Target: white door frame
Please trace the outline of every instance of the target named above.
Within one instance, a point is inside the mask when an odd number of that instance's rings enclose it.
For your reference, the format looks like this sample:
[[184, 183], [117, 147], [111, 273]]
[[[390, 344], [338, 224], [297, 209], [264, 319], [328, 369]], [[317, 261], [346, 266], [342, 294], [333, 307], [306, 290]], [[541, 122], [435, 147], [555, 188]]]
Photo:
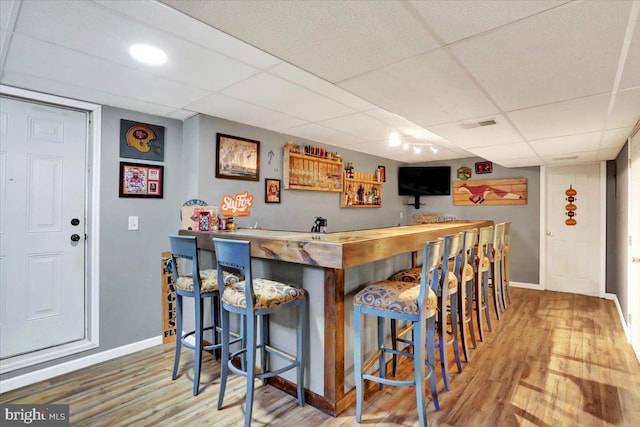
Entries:
[[86, 339], [79, 341], [7, 359], [0, 365], [0, 373], [5, 373], [95, 348], [99, 346], [99, 269], [100, 181], [101, 123], [101, 106], [94, 104], [16, 88], [0, 84], [0, 93], [20, 98], [26, 101], [34, 101], [88, 111], [89, 121], [87, 128], [88, 155], [87, 160], [87, 166], [90, 172], [87, 177], [87, 192], [85, 196], [86, 228], [88, 236], [85, 257], [86, 261], [85, 276], [85, 308]]
[[[599, 278], [598, 297], [605, 297], [606, 289], [606, 190], [606, 161], [597, 162], [600, 166], [600, 238], [601, 244], [599, 250]], [[546, 219], [547, 210], [546, 201], [547, 185], [546, 174], [548, 168], [552, 168], [555, 166], [546, 166], [542, 165], [540, 171], [540, 248], [539, 273], [540, 289], [543, 290], [547, 289], [546, 276], [547, 271], [546, 230], [547, 232]], [[571, 165], [558, 165], [558, 167], [567, 166]]]

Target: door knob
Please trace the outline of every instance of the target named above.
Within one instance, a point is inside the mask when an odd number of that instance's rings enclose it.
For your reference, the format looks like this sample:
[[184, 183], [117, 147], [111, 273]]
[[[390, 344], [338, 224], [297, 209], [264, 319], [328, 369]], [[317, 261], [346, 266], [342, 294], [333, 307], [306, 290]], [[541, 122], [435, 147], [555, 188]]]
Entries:
[[72, 234], [70, 238], [72, 242], [78, 242], [80, 240], [80, 236], [77, 234]]

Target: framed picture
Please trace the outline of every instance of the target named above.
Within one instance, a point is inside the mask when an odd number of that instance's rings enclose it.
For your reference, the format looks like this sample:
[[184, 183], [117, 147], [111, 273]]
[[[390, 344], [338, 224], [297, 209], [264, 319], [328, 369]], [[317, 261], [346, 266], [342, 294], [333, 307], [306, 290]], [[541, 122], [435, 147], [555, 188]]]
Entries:
[[281, 203], [281, 180], [275, 179], [265, 178], [265, 203]]
[[161, 126], [136, 122], [127, 120], [121, 119], [120, 124], [120, 157], [160, 162], [164, 161], [165, 128]]
[[379, 164], [377, 168], [378, 168], [380, 180], [382, 182], [386, 182], [386, 170], [385, 166], [380, 165]]
[[163, 198], [164, 175], [163, 174], [164, 167], [155, 165], [120, 162], [119, 189], [119, 197], [157, 198]]
[[255, 181], [259, 181], [259, 141], [252, 140], [228, 135], [217, 133], [216, 150], [217, 157], [216, 162], [216, 178], [233, 179]]
[[476, 162], [475, 165], [475, 173], [478, 174], [485, 174], [492, 173], [492, 162], [490, 161], [485, 161], [483, 162]]

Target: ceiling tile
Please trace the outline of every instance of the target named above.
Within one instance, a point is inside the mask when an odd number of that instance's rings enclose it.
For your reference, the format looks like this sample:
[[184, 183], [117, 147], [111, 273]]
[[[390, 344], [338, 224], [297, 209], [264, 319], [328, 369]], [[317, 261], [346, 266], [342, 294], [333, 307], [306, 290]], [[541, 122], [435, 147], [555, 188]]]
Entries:
[[354, 142], [359, 139], [361, 143], [363, 140], [342, 132], [314, 123], [308, 123], [310, 124], [283, 129], [282, 132], [295, 136], [336, 146], [337, 147], [341, 147], [345, 146], [345, 141]]
[[[212, 91], [225, 87], [257, 73], [258, 69], [211, 51], [159, 30], [142, 23], [126, 19], [92, 2], [64, 1], [53, 2], [27, 2], [23, 4], [16, 27], [18, 33], [93, 56], [99, 57], [122, 65]], [[162, 66], [149, 66], [136, 62], [128, 53], [130, 46], [140, 43], [150, 44], [167, 52], [168, 62]], [[71, 27], [68, 22], [75, 22]]]
[[163, 4], [155, 1], [129, 0], [92, 0], [131, 19], [167, 32], [210, 50], [219, 52], [224, 55], [263, 70], [271, 67], [281, 62], [278, 58], [208, 25], [185, 14]]
[[[436, 43], [424, 30], [416, 19], [398, 2], [375, 2], [353, 1], [328, 2], [290, 1], [266, 1], [216, 2], [187, 2], [176, 0], [161, 0], [169, 5], [190, 15], [196, 15], [205, 22], [221, 30], [315, 74], [329, 81], [334, 82], [378, 68], [436, 47]], [[274, 31], [279, 28], [287, 30]]]
[[[14, 34], [5, 69], [87, 88], [92, 88], [96, 86], [103, 87], [115, 95], [137, 98], [143, 101], [180, 108], [208, 94], [206, 91], [146, 73], [139, 70], [125, 67], [75, 51]], [[11, 55], [12, 50], [31, 53], [28, 55]], [[71, 68], [68, 64], [75, 64]]]
[[607, 149], [617, 148], [618, 150], [622, 148], [630, 135], [634, 127], [627, 127], [623, 128], [609, 130], [605, 131], [601, 144], [599, 148], [602, 150]]
[[362, 97], [387, 110], [392, 111], [421, 126], [426, 127], [474, 117], [497, 113], [497, 109], [452, 58], [446, 52], [439, 50], [408, 59], [340, 83], [340, 86]]
[[[509, 23], [557, 6], [567, 1], [517, 1], [511, 0], [507, 8], [503, 0], [487, 0], [479, 1], [475, 0], [449, 1], [418, 1], [412, 0], [411, 4], [419, 14], [428, 24], [447, 44], [458, 40], [496, 28]], [[464, 21], [464, 25], [459, 24]]]
[[[583, 163], [590, 162], [595, 162], [597, 159], [597, 151], [583, 151], [579, 152], [571, 153], [569, 152], [563, 153], [562, 156], [540, 156], [547, 165], [562, 165]], [[576, 158], [565, 158], [568, 157], [575, 157]]]
[[504, 167], [512, 168], [519, 167], [524, 167], [539, 166], [541, 163], [544, 164], [539, 157], [528, 157], [530, 158], [509, 159], [505, 159], [495, 162], [499, 164]]
[[640, 86], [640, 19], [636, 15], [635, 31], [634, 31], [627, 55], [620, 84], [620, 89], [626, 89]]
[[221, 91], [222, 94], [276, 111], [285, 112], [308, 121], [316, 122], [356, 112], [355, 110], [321, 95], [275, 76], [263, 72]]
[[161, 116], [164, 116], [175, 110], [175, 107], [167, 106], [144, 101], [134, 98], [105, 92], [89, 87], [78, 86], [72, 83], [62, 82], [55, 81], [27, 74], [10, 71], [5, 71], [2, 75], [0, 82], [5, 85], [37, 91], [41, 92], [103, 105], [109, 106]]
[[[504, 116], [500, 114], [486, 116], [449, 124], [433, 126], [429, 129], [445, 138], [453, 144], [465, 148], [499, 145], [517, 142], [524, 142], [523, 139]], [[489, 120], [495, 120], [497, 125], [483, 126], [476, 125], [479, 122], [486, 121]], [[470, 127], [475, 125], [477, 127]]]
[[552, 138], [530, 141], [530, 144], [539, 156], [561, 156], [567, 152], [594, 151], [599, 149], [602, 131]]
[[[395, 130], [393, 127], [370, 116], [363, 113], [357, 113], [323, 121], [319, 123], [324, 126], [371, 141], [385, 139], [388, 137], [389, 133]], [[347, 140], [344, 144], [348, 144]]]
[[611, 129], [623, 127], [632, 126], [640, 120], [640, 87], [636, 88], [617, 92], [612, 111], [607, 120], [607, 129]]
[[588, 1], [584, 2], [573, 2], [568, 5], [554, 9], [554, 13], [542, 13], [477, 37], [463, 41], [451, 47], [453, 52], [491, 95], [501, 108], [506, 111], [564, 100], [611, 90], [618, 64], [618, 59], [631, 5], [631, 2]]
[[282, 62], [269, 70], [269, 73], [273, 74], [291, 82], [295, 83], [310, 90], [323, 95], [358, 111], [369, 111], [378, 107], [314, 75], [292, 65], [287, 63]]
[[597, 152], [596, 160], [599, 161], [613, 160], [616, 159], [622, 148], [623, 147], [618, 147], [620, 148], [614, 148], [602, 149]]
[[531, 108], [506, 113], [513, 123], [526, 139], [533, 140], [597, 131], [603, 129], [610, 97], [608, 93]]
[[251, 104], [246, 102], [218, 94], [212, 94], [184, 107], [186, 109], [201, 112], [213, 116], [248, 124], [267, 129], [277, 131], [306, 123], [307, 122], [299, 118]]
[[509, 159], [528, 158], [536, 157], [536, 154], [527, 143], [522, 142], [517, 143], [498, 145], [487, 147], [478, 147], [469, 149], [469, 151], [480, 157], [498, 162], [501, 160]]

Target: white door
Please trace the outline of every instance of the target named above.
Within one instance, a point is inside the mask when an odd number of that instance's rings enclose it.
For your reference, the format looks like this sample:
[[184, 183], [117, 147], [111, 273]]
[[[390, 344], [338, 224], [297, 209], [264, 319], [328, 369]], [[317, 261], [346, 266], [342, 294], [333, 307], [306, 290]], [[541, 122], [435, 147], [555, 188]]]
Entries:
[[630, 242], [631, 240], [630, 252], [632, 261], [629, 267], [629, 311], [631, 319], [629, 323], [631, 343], [638, 358], [640, 361], [640, 131], [631, 139], [630, 148], [630, 208]]
[[85, 206], [87, 113], [0, 97], [0, 141], [0, 192], [0, 358], [3, 359], [84, 339], [85, 335]]
[[600, 295], [600, 271], [602, 263], [600, 257], [602, 216], [601, 209], [600, 164], [589, 164], [585, 165], [550, 167], [546, 168], [546, 272], [545, 277], [546, 289], [550, 290], [591, 295]]

